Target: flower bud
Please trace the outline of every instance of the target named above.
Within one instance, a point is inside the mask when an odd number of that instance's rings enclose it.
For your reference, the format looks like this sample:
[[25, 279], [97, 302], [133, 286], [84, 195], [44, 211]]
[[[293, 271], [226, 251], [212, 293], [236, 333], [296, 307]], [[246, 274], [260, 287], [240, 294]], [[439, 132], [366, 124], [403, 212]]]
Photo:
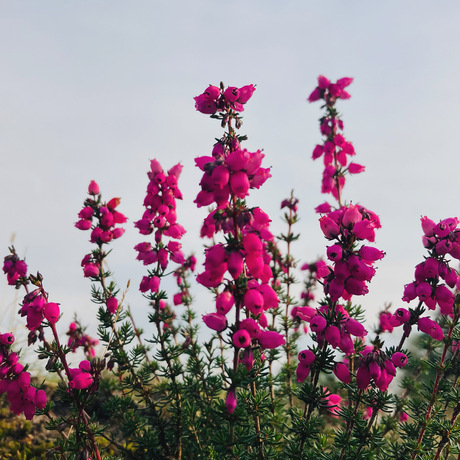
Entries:
[[94, 180], [92, 180], [89, 185], [88, 189], [88, 193], [92, 195], [97, 195], [100, 193], [99, 186]]

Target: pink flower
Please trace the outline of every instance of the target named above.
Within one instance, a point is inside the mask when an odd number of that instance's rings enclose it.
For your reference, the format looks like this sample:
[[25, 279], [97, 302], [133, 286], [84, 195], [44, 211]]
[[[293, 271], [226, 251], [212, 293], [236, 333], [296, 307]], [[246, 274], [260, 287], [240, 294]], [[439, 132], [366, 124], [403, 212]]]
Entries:
[[72, 389], [79, 390], [85, 389], [92, 385], [93, 381], [92, 375], [87, 372], [80, 371], [79, 373], [75, 375], [69, 383], [69, 387]]
[[305, 365], [304, 364], [299, 362], [296, 371], [297, 382], [302, 383], [308, 376], [310, 371], [310, 367]]
[[238, 329], [233, 335], [232, 340], [234, 344], [237, 348], [245, 348], [251, 345], [251, 338], [249, 332], [245, 329]]
[[209, 328], [214, 330], [220, 332], [226, 329], [227, 327], [227, 319], [225, 316], [217, 314], [218, 313], [212, 313], [205, 315], [202, 317], [203, 321]]
[[340, 228], [331, 218], [327, 216], [322, 216], [319, 220], [321, 228], [326, 238], [331, 239], [333, 239], [337, 237], [340, 233]]
[[59, 304], [50, 302], [45, 305], [44, 311], [44, 315], [46, 319], [47, 319], [49, 323], [53, 324], [57, 322], [59, 318], [60, 312]]
[[256, 88], [252, 83], [251, 85], [247, 85], [240, 88], [239, 89], [239, 93], [238, 102], [242, 104], [245, 104], [252, 96]]
[[341, 336], [340, 335], [340, 331], [337, 326], [331, 325], [326, 327], [325, 332], [325, 337], [327, 341], [333, 348], [337, 347], [340, 341]]
[[299, 362], [306, 366], [311, 366], [311, 364], [315, 361], [316, 357], [314, 353], [311, 350], [307, 349], [302, 351], [298, 354], [298, 356]]
[[219, 294], [216, 298], [216, 309], [218, 313], [222, 315], [226, 315], [230, 310], [234, 304], [235, 302], [233, 295], [228, 291], [223, 291], [223, 292]]
[[442, 329], [438, 324], [427, 317], [423, 317], [419, 319], [417, 323], [419, 330], [430, 335], [434, 339], [439, 341], [443, 340], [444, 336]]
[[371, 376], [369, 370], [366, 366], [360, 366], [357, 371], [356, 376], [356, 380], [358, 388], [362, 390], [365, 390], [369, 384]]
[[109, 297], [106, 302], [107, 310], [112, 314], [114, 314], [116, 311], [118, 307], [118, 300], [114, 297]]
[[312, 319], [310, 323], [310, 327], [312, 331], [312, 332], [319, 333], [325, 329], [327, 325], [327, 321], [326, 320], [323, 316], [317, 315], [312, 318]]
[[334, 373], [339, 380], [348, 385], [351, 381], [351, 377], [350, 372], [346, 364], [342, 362], [341, 362], [334, 364], [333, 371]]
[[267, 349], [272, 349], [285, 344], [285, 340], [282, 335], [275, 331], [261, 331], [258, 336], [258, 340], [262, 348]]
[[400, 422], [405, 422], [407, 421], [409, 417], [407, 413], [403, 412], [401, 412], [399, 418]]
[[365, 171], [365, 166], [355, 163], [350, 163], [348, 167], [348, 170], [350, 174], [357, 174]]
[[89, 183], [88, 192], [90, 195], [98, 195], [100, 192], [99, 185], [93, 180]]
[[237, 400], [236, 395], [234, 390], [233, 389], [228, 391], [225, 402], [226, 407], [229, 414], [233, 414], [237, 404]]
[[357, 320], [349, 317], [345, 324], [345, 330], [351, 334], [356, 337], [363, 337], [367, 335], [367, 332], [363, 325], [358, 321]]
[[391, 358], [392, 363], [397, 367], [403, 367], [407, 364], [408, 360], [407, 356], [403, 353], [401, 352], [397, 352], [393, 354]]

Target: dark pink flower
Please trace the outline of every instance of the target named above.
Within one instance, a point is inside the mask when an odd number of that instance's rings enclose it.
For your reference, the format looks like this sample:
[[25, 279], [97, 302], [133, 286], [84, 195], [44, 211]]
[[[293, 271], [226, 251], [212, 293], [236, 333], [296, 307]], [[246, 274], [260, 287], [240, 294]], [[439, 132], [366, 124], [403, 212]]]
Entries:
[[245, 348], [251, 345], [251, 337], [249, 333], [246, 329], [238, 329], [233, 335], [232, 340], [234, 344], [237, 348]]
[[229, 414], [233, 414], [234, 411], [237, 405], [237, 400], [236, 395], [234, 390], [233, 389], [228, 391], [225, 402], [226, 407]]
[[89, 185], [88, 189], [88, 193], [92, 195], [98, 195], [100, 192], [99, 185], [93, 180], [92, 180]]
[[49, 323], [53, 324], [57, 322], [59, 318], [60, 312], [59, 304], [50, 302], [46, 304], [44, 310], [44, 315], [46, 319], [47, 319]]
[[315, 361], [316, 357], [314, 353], [311, 350], [307, 349], [302, 351], [298, 354], [298, 356], [299, 362], [306, 366], [311, 366], [311, 364]]
[[226, 329], [227, 327], [227, 318], [224, 316], [217, 313], [212, 313], [205, 315], [202, 317], [203, 321], [209, 328], [214, 330], [220, 332]]
[[275, 331], [261, 331], [258, 336], [258, 340], [262, 348], [267, 349], [272, 349], [285, 344], [285, 340], [282, 335]]
[[347, 365], [343, 362], [339, 362], [334, 365], [333, 370], [334, 373], [339, 380], [348, 385], [351, 381], [351, 377], [350, 372]]
[[106, 304], [108, 311], [112, 314], [114, 314], [116, 311], [118, 307], [118, 300], [114, 297], [109, 297], [107, 300]]

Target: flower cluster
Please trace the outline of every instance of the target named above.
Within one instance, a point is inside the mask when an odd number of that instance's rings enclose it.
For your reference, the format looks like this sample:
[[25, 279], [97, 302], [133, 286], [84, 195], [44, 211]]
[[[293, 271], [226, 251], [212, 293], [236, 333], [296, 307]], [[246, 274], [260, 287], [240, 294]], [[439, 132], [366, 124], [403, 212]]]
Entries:
[[213, 157], [207, 156], [199, 157], [195, 159], [196, 164], [204, 173], [200, 183], [201, 189], [195, 201], [198, 207], [207, 206], [215, 202], [219, 209], [224, 209], [228, 206], [230, 196], [242, 199], [249, 195], [249, 189], [259, 188], [270, 176], [270, 168], [261, 168], [261, 163], [264, 156], [259, 150], [255, 152], [250, 152], [245, 149], [237, 149], [225, 156], [224, 157], [223, 152], [215, 153]]
[[90, 336], [86, 334], [81, 326], [78, 322], [72, 322], [69, 326], [67, 333], [69, 337], [67, 345], [74, 352], [81, 347], [88, 358], [92, 358], [95, 357], [95, 346], [99, 344], [99, 340], [91, 338]]
[[12, 254], [9, 255], [4, 258], [3, 272], [7, 275], [7, 280], [9, 285], [16, 285], [21, 279], [25, 279], [27, 275], [27, 266], [24, 260], [21, 260], [13, 250], [11, 250]]
[[220, 88], [215, 86], [210, 85], [203, 93], [195, 97], [195, 107], [199, 112], [210, 115], [218, 112], [225, 112], [231, 110], [239, 112], [244, 111], [244, 105], [251, 97], [255, 89], [255, 85], [247, 85], [240, 88], [234, 87], [227, 87], [225, 90], [222, 84]]
[[19, 358], [17, 353], [11, 351], [11, 345], [14, 341], [14, 336], [10, 333], [0, 334], [0, 394], [6, 392], [12, 412], [18, 415], [24, 413], [27, 420], [31, 420], [35, 413], [36, 409], [42, 409], [45, 407], [47, 398], [44, 390], [37, 390], [31, 383], [31, 374], [25, 370], [23, 365], [19, 362]]
[[[432, 311], [438, 304], [442, 314], [448, 315], [452, 313], [455, 296], [447, 286], [454, 288], [459, 280], [456, 270], [450, 267], [446, 255], [453, 257], [460, 260], [460, 229], [456, 229], [459, 222], [457, 218], [448, 218], [441, 221], [437, 224], [425, 216], [421, 220], [424, 234], [423, 239], [424, 246], [429, 250], [430, 256], [423, 262], [416, 266], [414, 275], [415, 281], [406, 285], [404, 291], [403, 300], [409, 302], [418, 297], [419, 301], [424, 303]], [[441, 278], [447, 285], [439, 283]]]
[[350, 94], [344, 89], [352, 83], [353, 79], [345, 77], [340, 79], [335, 83], [331, 83], [328, 79], [323, 76], [318, 76], [318, 85], [308, 98], [309, 102], [313, 102], [322, 99], [326, 102], [325, 103], [327, 114], [320, 119], [320, 127], [321, 133], [325, 138], [324, 142], [315, 146], [312, 156], [314, 160], [324, 155], [323, 159], [325, 168], [323, 172], [322, 185], [321, 192], [326, 194], [331, 193], [341, 203], [340, 195], [345, 183], [345, 173], [355, 174], [363, 172], [365, 168], [361, 165], [356, 163], [348, 163], [348, 156], [355, 156], [355, 151], [351, 142], [347, 141], [343, 135], [338, 131], [343, 131], [344, 126], [343, 123], [334, 107], [337, 99], [350, 99]]
[[54, 324], [58, 321], [60, 313], [59, 304], [52, 302], [48, 302], [40, 290], [38, 289], [26, 294], [23, 300], [20, 312], [21, 316], [27, 318], [27, 328], [31, 331], [35, 331], [41, 327], [44, 319], [46, 319], [50, 324]]
[[94, 381], [92, 374], [92, 367], [90, 361], [86, 360], [80, 361], [79, 368], [69, 368], [70, 374], [69, 388], [72, 390], [81, 390], [86, 389], [92, 385]]
[[[239, 89], [232, 87], [226, 89], [221, 84], [221, 88], [211, 87], [203, 94], [195, 98], [197, 110], [210, 114], [220, 111], [214, 118], [221, 119], [222, 127], [228, 127], [228, 131], [214, 146], [211, 156], [203, 156], [195, 159], [196, 165], [204, 173], [200, 182], [201, 190], [194, 201], [198, 207], [207, 206], [215, 203], [216, 207], [205, 220], [201, 232], [202, 236], [212, 237], [221, 230], [225, 235], [225, 243], [216, 243], [206, 250], [204, 271], [197, 276], [197, 282], [211, 289], [217, 289], [216, 302], [216, 312], [203, 316], [204, 323], [212, 329], [221, 332], [230, 326], [226, 316], [233, 308], [235, 312], [235, 324], [231, 326], [231, 338], [234, 349], [234, 373], [239, 362], [251, 369], [254, 361], [253, 348], [272, 349], [284, 344], [284, 336], [273, 330], [268, 330], [268, 321], [264, 311], [278, 306], [279, 301], [276, 293], [270, 284], [273, 275], [269, 264], [271, 259], [266, 245], [275, 239], [269, 230], [270, 218], [260, 208], [248, 209], [244, 200], [249, 194], [250, 189], [258, 188], [271, 176], [268, 168], [262, 168], [263, 155], [260, 151], [252, 152], [242, 148], [239, 142], [246, 138], [237, 136], [232, 125], [233, 120], [237, 129], [242, 125], [238, 113], [255, 90], [252, 84]], [[225, 402], [230, 413], [236, 406], [235, 388], [238, 383], [232, 380]], [[239, 317], [244, 310], [245, 320]]]
[[367, 349], [361, 354], [363, 355], [359, 362], [356, 374], [356, 384], [360, 390], [364, 390], [372, 383], [381, 391], [386, 391], [396, 374], [396, 367], [404, 367], [407, 363], [407, 357], [404, 353], [398, 352], [394, 353], [390, 359], [389, 357], [379, 349], [375, 349], [371, 350]]
[[344, 89], [348, 86], [353, 82], [353, 78], [348, 77], [344, 77], [340, 79], [335, 83], [331, 83], [329, 79], [321, 75], [318, 78], [318, 85], [313, 91], [308, 98], [308, 102], [313, 102], [318, 100], [323, 99], [328, 103], [335, 102], [336, 99], [350, 99], [350, 94]]
[[75, 223], [75, 227], [81, 230], [91, 230], [90, 242], [98, 245], [99, 249], [89, 254], [85, 255], [81, 262], [83, 270], [84, 276], [88, 278], [98, 278], [102, 273], [102, 256], [101, 247], [124, 234], [125, 230], [117, 225], [124, 223], [128, 220], [123, 214], [116, 210], [120, 202], [120, 198], [113, 198], [106, 203], [102, 202], [99, 185], [95, 181], [91, 181], [87, 191], [90, 197], [85, 200], [83, 209], [79, 212], [78, 217], [81, 219]]
[[127, 219], [124, 215], [116, 210], [120, 202], [120, 198], [113, 198], [106, 203], [102, 203], [99, 186], [95, 181], [92, 180], [88, 188], [88, 194], [92, 197], [85, 200], [84, 206], [77, 216], [81, 219], [75, 223], [75, 227], [81, 230], [91, 230], [90, 242], [100, 245], [109, 242], [120, 237], [124, 234], [125, 230], [120, 227], [115, 226], [119, 224], [125, 223]]
[[350, 299], [352, 295], [365, 295], [368, 291], [367, 283], [370, 282], [375, 273], [373, 266], [374, 262], [384, 257], [384, 252], [374, 247], [363, 245], [359, 248], [356, 247], [358, 241], [367, 240], [372, 243], [375, 239], [375, 229], [382, 227], [377, 215], [361, 206], [350, 204], [323, 216], [319, 219], [321, 228], [326, 238], [330, 240], [336, 240], [335, 244], [327, 248], [327, 257], [334, 263], [334, 267], [324, 279], [324, 290], [334, 303], [341, 297], [346, 300]]
[[163, 236], [179, 240], [186, 231], [177, 221], [176, 208], [176, 199], [182, 199], [182, 194], [178, 187], [178, 179], [182, 170], [182, 165], [178, 164], [173, 166], [166, 174], [158, 161], [154, 159], [150, 164], [150, 171], [148, 172], [149, 182], [144, 203], [145, 210], [141, 219], [134, 224], [142, 235], [148, 235], [154, 232], [155, 246], [148, 242], [143, 242], [136, 245], [134, 249], [138, 252], [137, 259], [147, 266], [157, 263], [157, 268], [150, 271], [148, 276], [144, 276], [140, 285], [140, 291], [144, 293], [149, 291], [155, 293], [159, 290], [160, 276], [166, 269], [170, 260], [179, 264], [183, 264], [185, 259], [181, 249], [181, 243], [172, 240], [167, 243], [163, 242]]

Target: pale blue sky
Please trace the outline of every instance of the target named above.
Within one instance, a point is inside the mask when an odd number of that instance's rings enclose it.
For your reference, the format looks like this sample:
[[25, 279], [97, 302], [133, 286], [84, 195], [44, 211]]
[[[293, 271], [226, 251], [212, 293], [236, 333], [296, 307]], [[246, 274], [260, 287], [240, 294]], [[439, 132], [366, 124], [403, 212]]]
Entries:
[[[412, 280], [413, 267], [423, 258], [419, 217], [425, 214], [436, 220], [460, 213], [457, 195], [459, 165], [457, 138], [459, 96], [460, 44], [458, 33], [460, 6], [456, 1], [286, 1], [84, 1], [0, 2], [0, 205], [1, 218], [0, 237], [5, 255], [12, 232], [19, 254], [26, 254], [30, 268], [42, 271], [52, 300], [61, 302], [67, 321], [76, 309], [87, 323], [92, 321], [94, 308], [88, 300], [89, 282], [81, 277], [80, 259], [90, 250], [88, 235], [72, 228], [91, 179], [98, 180], [105, 197], [122, 196], [121, 209], [134, 221], [141, 217], [149, 160], [155, 157], [167, 168], [180, 161], [185, 165], [181, 182], [185, 199], [179, 208], [179, 220], [190, 230], [184, 241], [186, 250], [200, 251], [199, 226], [206, 213], [193, 205], [201, 174], [194, 167], [193, 157], [209, 154], [215, 138], [222, 133], [218, 123], [195, 111], [193, 97], [203, 91], [209, 83], [233, 85], [257, 84], [257, 90], [246, 107], [242, 132], [248, 135], [247, 149], [264, 148], [266, 166], [272, 166], [272, 178], [250, 198], [251, 205], [260, 205], [272, 218], [275, 233], [283, 229], [279, 216], [279, 203], [293, 188], [300, 200], [298, 229], [303, 240], [294, 246], [297, 258], [306, 262], [324, 253], [325, 243], [312, 208], [325, 200], [319, 192], [322, 164], [311, 161], [311, 149], [321, 140], [317, 121], [321, 114], [319, 105], [305, 102], [320, 72], [333, 80], [347, 75], [356, 78], [350, 89], [353, 99], [340, 103], [347, 138], [355, 144], [357, 162], [366, 165], [367, 173], [351, 178], [344, 191], [345, 199], [361, 203], [381, 215], [382, 225], [375, 244], [387, 252], [364, 303], [373, 312], [387, 300], [401, 306], [402, 285]], [[121, 285], [130, 278], [136, 287], [144, 271], [131, 248], [142, 239], [129, 224], [125, 237], [115, 242], [111, 265]], [[131, 290], [128, 298], [143, 318], [146, 303]], [[14, 294], [2, 281], [0, 297], [3, 306], [10, 303]], [[203, 312], [213, 310], [205, 294], [199, 294], [198, 308]]]

